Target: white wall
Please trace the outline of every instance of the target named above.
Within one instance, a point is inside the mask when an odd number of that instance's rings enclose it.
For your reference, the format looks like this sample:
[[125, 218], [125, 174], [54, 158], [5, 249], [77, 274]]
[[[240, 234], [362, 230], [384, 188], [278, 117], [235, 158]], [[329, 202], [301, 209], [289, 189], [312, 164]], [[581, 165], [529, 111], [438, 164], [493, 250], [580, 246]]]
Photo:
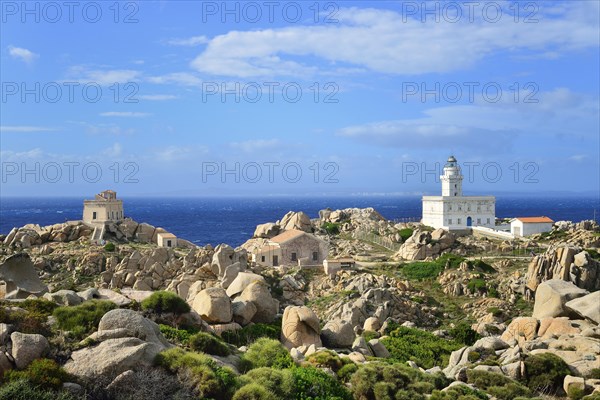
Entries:
[[[524, 223], [519, 220], [515, 220], [511, 222], [511, 233], [516, 236], [527, 236], [539, 233], [551, 231], [553, 224], [549, 222], [539, 223]], [[521, 227], [521, 235], [515, 235], [515, 227]]]
[[423, 209], [422, 223], [435, 228], [456, 229], [468, 229], [467, 221], [470, 216], [472, 220], [471, 226], [495, 227], [495, 198], [491, 196], [467, 196], [457, 197], [435, 196], [424, 196], [422, 201]]

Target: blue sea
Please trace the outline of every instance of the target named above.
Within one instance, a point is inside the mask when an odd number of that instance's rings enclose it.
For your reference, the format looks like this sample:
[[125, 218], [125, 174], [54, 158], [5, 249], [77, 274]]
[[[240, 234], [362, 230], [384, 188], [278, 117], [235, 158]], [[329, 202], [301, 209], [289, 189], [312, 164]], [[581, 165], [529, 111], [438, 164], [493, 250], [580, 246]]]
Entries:
[[[124, 198], [125, 215], [139, 222], [145, 222], [158, 227], [162, 227], [178, 236], [200, 245], [226, 243], [236, 247], [252, 236], [256, 225], [267, 222], [274, 222], [282, 217], [288, 211], [303, 211], [313, 218], [318, 217], [318, 211], [325, 208], [338, 209], [352, 207], [373, 207], [388, 219], [420, 218], [421, 212], [421, 197], [400, 197], [382, 196], [372, 197], [352, 196], [334, 198], [326, 197], [304, 198], [283, 197], [253, 198]], [[83, 198], [0, 198], [0, 233], [6, 234], [14, 227], [19, 227], [29, 223], [35, 223], [43, 226], [82, 218]], [[600, 208], [597, 197], [525, 197], [497, 196], [496, 213], [498, 217], [530, 216], [545, 215], [555, 220], [568, 220], [577, 221], [594, 218], [594, 209], [600, 218]]]

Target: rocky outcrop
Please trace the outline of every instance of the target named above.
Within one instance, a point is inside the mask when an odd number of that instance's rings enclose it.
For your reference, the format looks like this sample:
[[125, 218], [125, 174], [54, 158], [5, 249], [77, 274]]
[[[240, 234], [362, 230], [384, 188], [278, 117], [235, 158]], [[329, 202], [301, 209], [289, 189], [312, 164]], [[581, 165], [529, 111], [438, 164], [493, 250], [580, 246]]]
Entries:
[[274, 320], [278, 312], [279, 306], [279, 302], [271, 296], [269, 288], [265, 282], [259, 281], [254, 281], [248, 285], [236, 299], [237, 300], [245, 301], [253, 303], [256, 308], [256, 312], [252, 318], [252, 322], [269, 323]]
[[314, 345], [318, 347], [321, 347], [320, 330], [320, 323], [318, 318], [312, 310], [304, 306], [288, 306], [283, 312], [281, 340], [285, 346], [289, 348]]
[[526, 279], [526, 287], [531, 294], [536, 291], [539, 284], [547, 280], [554, 279], [558, 279], [571, 282], [581, 288], [590, 291], [600, 290], [600, 262], [591, 258], [587, 252], [578, 247], [568, 246], [560, 246], [556, 247], [550, 247], [544, 254], [535, 256], [529, 264]]
[[26, 298], [31, 295], [40, 296], [47, 292], [49, 288], [40, 280], [29, 255], [25, 253], [19, 253], [7, 258], [0, 266], [0, 281], [6, 282], [6, 294], [3, 296], [8, 299], [19, 299]]
[[[442, 246], [440, 242], [434, 241], [431, 232], [419, 230], [414, 230], [413, 234], [404, 242], [394, 257], [399, 259], [408, 260], [421, 260], [438, 255], [442, 250]], [[435, 236], [443, 239], [444, 246], [447, 246], [451, 241], [453, 244], [453, 235], [449, 233], [445, 234], [438, 232]]]
[[569, 310], [579, 315], [580, 317], [585, 318], [597, 324], [600, 324], [600, 291], [594, 292], [567, 302], [564, 304], [565, 309]]
[[553, 279], [544, 282], [538, 286], [536, 291], [534, 308], [532, 316], [538, 319], [549, 317], [567, 316], [568, 311], [564, 305], [569, 301], [586, 295], [587, 291], [578, 287], [572, 283], [563, 280]]
[[253, 238], [264, 238], [269, 239], [279, 234], [280, 230], [280, 225], [273, 223], [266, 223], [258, 225], [257, 226], [253, 235]]
[[328, 321], [323, 328], [321, 334], [321, 338], [324, 345], [331, 348], [347, 348], [351, 347], [355, 339], [354, 327], [346, 321], [335, 320], [333, 321]]
[[279, 221], [275, 224], [281, 227], [281, 230], [299, 230], [310, 233], [312, 232], [312, 228], [311, 221], [309, 216], [303, 212], [296, 212], [290, 211]]

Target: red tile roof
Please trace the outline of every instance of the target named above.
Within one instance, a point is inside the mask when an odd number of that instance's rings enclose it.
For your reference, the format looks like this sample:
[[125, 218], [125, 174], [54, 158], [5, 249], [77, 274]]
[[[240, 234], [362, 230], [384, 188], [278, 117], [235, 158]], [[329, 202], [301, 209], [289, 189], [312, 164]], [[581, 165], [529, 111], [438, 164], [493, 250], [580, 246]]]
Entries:
[[524, 223], [553, 223], [554, 221], [548, 217], [544, 216], [541, 216], [537, 217], [520, 217], [514, 218]]
[[298, 237], [305, 234], [306, 232], [298, 230], [288, 230], [272, 238], [271, 241], [277, 243], [283, 243]]

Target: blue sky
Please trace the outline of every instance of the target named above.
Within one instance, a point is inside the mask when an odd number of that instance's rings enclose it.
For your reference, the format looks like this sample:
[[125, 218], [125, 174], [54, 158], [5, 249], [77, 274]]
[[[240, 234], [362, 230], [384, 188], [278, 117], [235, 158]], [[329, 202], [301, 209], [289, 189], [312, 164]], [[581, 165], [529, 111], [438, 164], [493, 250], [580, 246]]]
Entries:
[[88, 195], [110, 187], [125, 195], [245, 195], [436, 194], [440, 188], [432, 171], [451, 154], [472, 166], [465, 183], [465, 193], [599, 193], [599, 102], [599, 1], [541, 2], [427, 2], [353, 2], [227, 2], [178, 1], [138, 1], [110, 2], [74, 2], [71, 9], [62, 2], [27, 2], [2, 3], [0, 159], [2, 163], [2, 196], [29, 195]]

